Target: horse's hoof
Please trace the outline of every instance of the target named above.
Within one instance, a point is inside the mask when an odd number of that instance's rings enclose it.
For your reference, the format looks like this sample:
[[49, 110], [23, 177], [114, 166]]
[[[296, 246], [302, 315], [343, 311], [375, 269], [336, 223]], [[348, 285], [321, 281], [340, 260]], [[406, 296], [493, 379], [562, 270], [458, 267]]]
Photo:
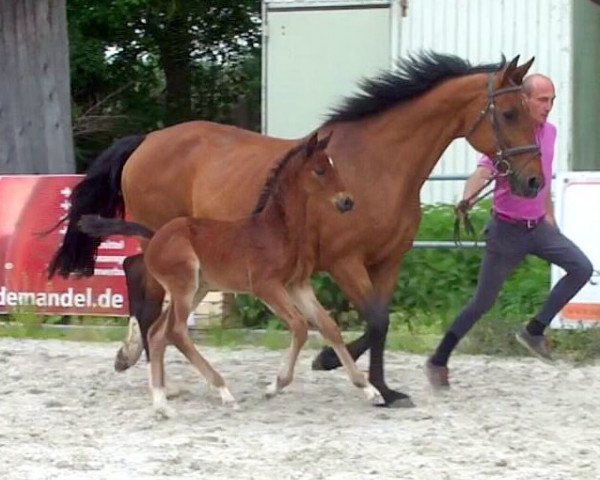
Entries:
[[385, 403], [381, 405], [376, 405], [379, 406], [389, 408], [413, 408], [416, 406], [410, 397], [400, 392], [388, 389], [383, 395]]
[[123, 351], [123, 347], [122, 347], [118, 350], [114, 363], [114, 370], [117, 372], [122, 372], [128, 369], [131, 365], [129, 362], [129, 360]]
[[312, 363], [312, 370], [329, 371], [337, 368], [341, 366], [338, 358], [334, 350], [330, 347], [324, 347], [319, 354], [315, 358]]
[[450, 389], [449, 376], [449, 369], [445, 366], [439, 366], [432, 363], [431, 358], [428, 358], [425, 364], [425, 373], [428, 381], [430, 385], [434, 391], [445, 391]]
[[399, 398], [390, 402], [386, 402], [385, 406], [389, 408], [413, 408], [416, 406], [415, 404], [410, 397], [406, 396], [408, 397], [403, 398]]

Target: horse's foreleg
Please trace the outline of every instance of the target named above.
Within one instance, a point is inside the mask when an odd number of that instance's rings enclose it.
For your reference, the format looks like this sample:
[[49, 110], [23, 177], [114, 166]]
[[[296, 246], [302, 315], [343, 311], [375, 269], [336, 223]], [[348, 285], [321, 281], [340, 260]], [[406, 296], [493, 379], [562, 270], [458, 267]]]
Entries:
[[370, 384], [364, 374], [359, 370], [347, 349], [338, 326], [319, 302], [310, 284], [305, 284], [290, 291], [290, 294], [299, 310], [317, 327], [325, 339], [329, 341], [339, 360], [346, 369], [349, 377], [351, 381], [354, 385], [362, 390], [367, 399], [371, 401], [375, 404], [380, 404], [384, 403], [384, 399], [374, 386]]
[[[408, 396], [402, 393], [391, 389], [385, 384], [383, 358], [389, 323], [389, 317], [388, 304], [395, 285], [399, 262], [382, 265], [381, 269], [374, 271], [378, 288], [376, 289], [366, 268], [363, 263], [357, 260], [345, 259], [345, 261], [339, 262], [329, 271], [347, 297], [365, 318], [367, 323], [365, 334], [370, 352], [369, 380], [380, 392], [383, 396], [387, 406], [395, 406], [406, 407], [414, 405]], [[324, 350], [319, 356], [331, 356], [335, 352]]]
[[126, 277], [130, 309], [129, 331], [126, 340], [117, 353], [114, 365], [116, 371], [124, 371], [136, 363], [141, 355], [144, 349], [149, 360], [149, 350], [147, 338], [148, 331], [153, 322], [157, 319], [161, 312], [164, 298], [164, 290], [147, 271], [143, 259], [143, 253], [126, 258], [123, 264]]
[[[346, 296], [353, 304], [356, 309], [363, 315], [361, 309], [367, 297], [373, 295], [373, 286], [362, 262], [352, 260], [348, 262], [344, 261], [338, 263], [339, 266], [335, 268], [336, 274], [332, 273], [334, 269], [329, 269], [330, 273]], [[342, 366], [339, 359], [332, 347], [324, 347], [313, 361], [312, 366], [313, 370], [332, 370]], [[369, 348], [370, 344], [369, 322], [365, 316], [366, 324], [365, 331], [361, 336], [347, 344], [346, 347], [354, 362]], [[362, 271], [363, 275], [355, 278], [351, 278], [353, 270]], [[350, 266], [353, 264], [357, 265], [354, 267]]]
[[288, 352], [287, 359], [282, 365], [275, 381], [268, 386], [266, 392], [267, 397], [273, 396], [291, 383], [299, 353], [307, 338], [307, 322], [298, 311], [288, 293], [282, 285], [276, 284], [257, 289], [256, 294], [272, 311], [278, 317], [285, 322], [291, 332], [292, 336], [290, 348]]

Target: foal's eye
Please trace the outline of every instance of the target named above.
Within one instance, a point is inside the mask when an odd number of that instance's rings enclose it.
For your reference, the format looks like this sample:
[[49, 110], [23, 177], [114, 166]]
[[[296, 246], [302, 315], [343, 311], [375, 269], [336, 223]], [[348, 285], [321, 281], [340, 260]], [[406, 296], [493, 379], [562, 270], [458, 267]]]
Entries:
[[323, 176], [325, 173], [325, 169], [323, 166], [319, 166], [314, 169], [315, 174], [319, 176]]
[[513, 109], [514, 110], [510, 110], [503, 113], [503, 117], [504, 117], [506, 121], [511, 122], [515, 121], [518, 119], [519, 113], [517, 110]]

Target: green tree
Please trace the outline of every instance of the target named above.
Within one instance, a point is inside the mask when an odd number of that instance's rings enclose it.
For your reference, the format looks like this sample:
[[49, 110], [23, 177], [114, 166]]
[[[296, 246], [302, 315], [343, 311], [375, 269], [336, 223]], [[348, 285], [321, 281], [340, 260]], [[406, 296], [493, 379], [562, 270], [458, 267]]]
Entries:
[[[260, 68], [256, 68], [260, 55], [260, 2], [244, 0], [187, 1], [183, 0], [69, 0], [67, 5], [69, 26], [72, 94], [74, 107], [76, 145], [84, 158], [104, 147], [112, 138], [124, 133], [145, 131], [192, 119], [203, 119], [225, 122], [232, 122], [232, 113], [244, 97], [253, 102], [250, 110], [259, 111]], [[256, 129], [260, 126], [256, 115], [242, 117], [253, 122], [242, 126]]]

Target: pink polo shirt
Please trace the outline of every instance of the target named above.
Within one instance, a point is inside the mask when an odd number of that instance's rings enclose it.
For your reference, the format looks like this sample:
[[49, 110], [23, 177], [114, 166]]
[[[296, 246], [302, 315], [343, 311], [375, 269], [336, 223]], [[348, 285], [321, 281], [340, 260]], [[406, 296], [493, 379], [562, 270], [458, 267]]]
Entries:
[[[545, 215], [546, 211], [546, 200], [551, 187], [552, 175], [552, 166], [554, 154], [554, 148], [556, 137], [556, 127], [552, 124], [547, 122], [537, 128], [535, 133], [536, 137], [536, 143], [540, 146], [542, 167], [544, 178], [544, 187], [540, 190], [535, 198], [526, 198], [518, 196], [512, 193], [507, 179], [503, 177], [496, 180], [494, 190], [493, 205], [493, 209], [497, 212], [515, 219], [537, 219]], [[490, 158], [483, 155], [477, 164], [487, 168], [494, 173], [496, 171]]]

